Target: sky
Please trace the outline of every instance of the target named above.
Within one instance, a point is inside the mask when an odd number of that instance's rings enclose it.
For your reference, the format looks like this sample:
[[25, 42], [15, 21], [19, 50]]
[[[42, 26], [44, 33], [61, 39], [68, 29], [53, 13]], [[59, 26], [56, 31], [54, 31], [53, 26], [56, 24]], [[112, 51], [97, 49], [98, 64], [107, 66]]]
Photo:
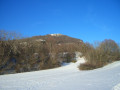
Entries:
[[0, 0], [0, 30], [13, 31], [20, 33], [24, 36], [27, 37], [50, 34], [58, 33], [70, 36], [76, 38], [81, 39], [85, 42], [89, 42], [92, 43], [95, 41], [101, 41], [105, 39], [110, 39], [115, 40], [115, 41], [120, 43], [120, 0]]

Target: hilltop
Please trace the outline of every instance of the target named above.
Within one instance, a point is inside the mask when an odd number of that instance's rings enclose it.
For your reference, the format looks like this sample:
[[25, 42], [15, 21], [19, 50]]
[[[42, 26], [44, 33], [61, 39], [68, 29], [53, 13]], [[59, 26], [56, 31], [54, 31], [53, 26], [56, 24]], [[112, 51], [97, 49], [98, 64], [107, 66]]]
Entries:
[[57, 44], [70, 43], [83, 43], [83, 41], [79, 39], [67, 36], [68, 35], [58, 34], [46, 34], [48, 35], [38, 36], [34, 36], [29, 38], [21, 39], [21, 41], [33, 42], [36, 41], [48, 41], [48, 43], [50, 39], [52, 43], [53, 42]]

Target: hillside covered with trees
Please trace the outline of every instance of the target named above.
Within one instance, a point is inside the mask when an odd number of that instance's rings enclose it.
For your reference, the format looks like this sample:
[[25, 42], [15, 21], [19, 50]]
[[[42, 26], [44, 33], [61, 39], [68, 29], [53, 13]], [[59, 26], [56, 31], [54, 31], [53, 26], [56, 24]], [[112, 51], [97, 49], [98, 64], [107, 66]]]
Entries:
[[107, 40], [107, 39], [102, 42], [98, 42], [97, 46], [89, 44], [90, 43], [84, 43], [82, 40], [70, 37], [65, 35], [59, 34], [50, 34], [43, 36], [36, 36], [29, 38], [21, 38], [20, 34], [12, 32], [7, 32], [3, 30], [0, 30], [0, 74], [18, 73], [22, 72], [26, 72], [40, 70], [53, 68], [61, 66], [63, 62], [75, 62], [75, 52], [79, 52], [81, 53], [81, 57], [84, 57], [86, 61], [86, 63], [82, 64], [79, 68], [83, 70], [86, 70], [98, 68], [103, 66], [114, 61], [119, 60], [120, 60], [120, 48], [116, 42], [112, 40]]
[[19, 34], [12, 32], [8, 32], [1, 30], [0, 33], [0, 74], [11, 73], [16, 73], [22, 72], [39, 70], [52, 68], [62, 66], [60, 65], [64, 62], [70, 62], [75, 60], [75, 51], [82, 51], [80, 50], [84, 45], [83, 41], [78, 39], [72, 38], [65, 35], [61, 35], [53, 34], [56, 36], [49, 35], [41, 36], [37, 36], [29, 38], [21, 38], [19, 35]]

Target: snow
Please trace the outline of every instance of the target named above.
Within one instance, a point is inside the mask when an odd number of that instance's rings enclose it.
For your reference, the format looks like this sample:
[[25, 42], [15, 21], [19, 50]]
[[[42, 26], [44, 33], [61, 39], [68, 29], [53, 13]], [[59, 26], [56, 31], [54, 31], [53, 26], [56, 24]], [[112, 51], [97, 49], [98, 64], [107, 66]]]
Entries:
[[46, 40], [41, 39], [37, 39], [36, 41], [41, 42], [45, 42]]
[[62, 34], [49, 34], [52, 36], [62, 36]]
[[65, 64], [61, 67], [53, 69], [38, 71], [22, 73], [5, 75], [1, 75], [0, 78], [0, 90], [120, 90], [120, 61], [115, 62], [106, 66], [102, 68], [97, 69], [88, 71], [80, 71], [78, 68], [79, 64], [85, 62], [84, 58], [81, 58], [77, 57], [77, 62], [75, 63], [69, 63]]
[[115, 86], [114, 86], [113, 90], [120, 90], [120, 83], [118, 84]]

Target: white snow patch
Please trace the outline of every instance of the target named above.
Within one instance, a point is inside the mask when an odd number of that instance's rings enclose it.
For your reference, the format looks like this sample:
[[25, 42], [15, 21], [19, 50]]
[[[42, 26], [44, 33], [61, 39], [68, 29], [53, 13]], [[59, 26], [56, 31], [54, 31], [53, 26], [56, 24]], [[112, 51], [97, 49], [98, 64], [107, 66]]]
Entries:
[[62, 34], [49, 34], [52, 36], [62, 36]]
[[6, 75], [1, 75], [0, 78], [0, 90], [120, 90], [120, 61], [116, 62], [113, 63], [106, 66], [102, 68], [97, 69], [88, 71], [80, 71], [78, 68], [79, 64], [85, 62], [84, 58], [81, 58], [77, 57], [77, 62], [75, 63], [69, 63], [69, 64], [58, 68], [46, 70], [38, 71], [23, 73], [14, 74]]
[[36, 41], [41, 42], [45, 42], [46, 40], [41, 39], [37, 39]]
[[120, 90], [120, 83], [116, 85], [115, 85], [113, 89], [114, 90]]

